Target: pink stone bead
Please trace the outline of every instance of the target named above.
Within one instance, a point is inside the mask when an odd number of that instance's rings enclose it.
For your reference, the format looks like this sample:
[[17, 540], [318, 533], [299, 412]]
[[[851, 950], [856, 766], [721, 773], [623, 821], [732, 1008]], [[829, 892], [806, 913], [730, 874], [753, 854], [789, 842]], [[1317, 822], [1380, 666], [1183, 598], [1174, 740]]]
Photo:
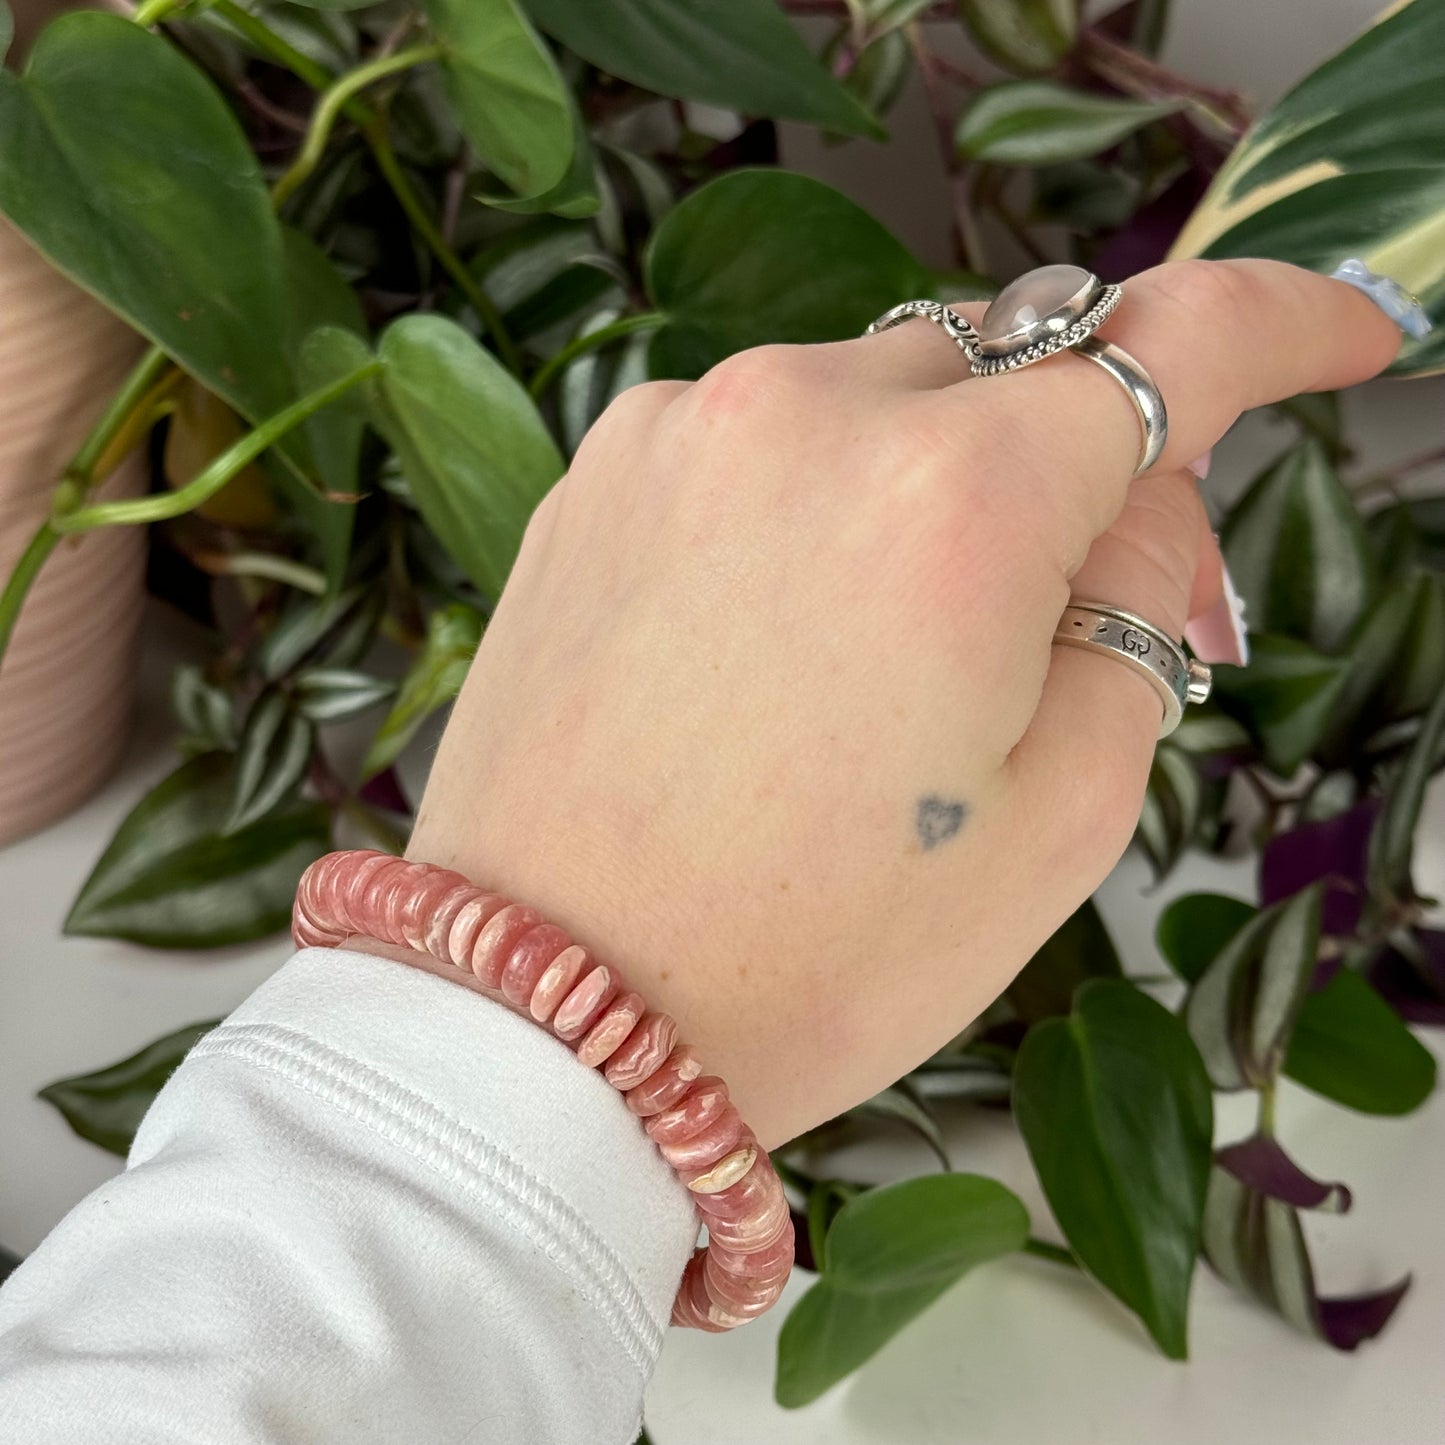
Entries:
[[751, 1171], [768, 1182], [760, 1187], [758, 1197], [743, 1208], [732, 1206], [721, 1212], [709, 1207], [717, 1195], [698, 1194], [696, 1198], [702, 1218], [708, 1229], [710, 1243], [737, 1254], [753, 1255], [770, 1249], [791, 1226], [791, 1218], [786, 1198], [771, 1169], [757, 1170]]
[[501, 991], [509, 1001], [522, 1006], [527, 1005], [541, 976], [556, 957], [571, 944], [571, 936], [556, 924], [543, 923], [525, 933], [512, 950], [501, 974]]
[[585, 1066], [594, 1068], [606, 1062], [631, 1033], [647, 1009], [645, 1000], [637, 992], [628, 992], [614, 999], [601, 1014], [577, 1047], [577, 1060]]
[[419, 951], [429, 951], [425, 945], [430, 921], [445, 898], [458, 888], [467, 886], [467, 880], [460, 874], [444, 868], [426, 872], [402, 897], [397, 913], [397, 923], [402, 939], [406, 946]]
[[685, 1141], [699, 1134], [719, 1117], [730, 1102], [727, 1086], [721, 1079], [714, 1076], [703, 1076], [698, 1078], [677, 1103], [647, 1120], [645, 1127], [650, 1138], [659, 1145]]
[[391, 855], [374, 852], [365, 856], [348, 872], [344, 866], [345, 854], [332, 855], [338, 862], [320, 882], [326, 893], [317, 902], [324, 902], [328, 915], [345, 933], [360, 933], [366, 931], [357, 923], [356, 913], [362, 910], [362, 901], [377, 875], [401, 861]]
[[483, 927], [510, 902], [500, 895], [478, 890], [456, 915], [449, 930], [444, 958], [458, 967], [471, 972], [474, 946]]
[[[739, 1274], [752, 1268], [765, 1277], [784, 1267], [791, 1268], [794, 1261], [796, 1243], [790, 1217], [788, 1229], [779, 1231], [775, 1239], [761, 1249], [754, 1251], [744, 1251], [724, 1245], [713, 1236], [710, 1223], [708, 1251], [718, 1256], [721, 1263], [734, 1272]], [[698, 1201], [708, 1196], [695, 1196]]]
[[674, 1166], [680, 1180], [692, 1192], [699, 1195], [717, 1193], [735, 1183], [747, 1173], [757, 1160], [759, 1153], [755, 1137], [749, 1129], [744, 1128], [735, 1148], [713, 1164], [699, 1167]]
[[486, 923], [478, 935], [471, 956], [472, 972], [484, 987], [494, 990], [500, 989], [501, 976], [511, 952], [523, 935], [543, 921], [535, 910], [519, 903], [509, 903]]
[[618, 991], [614, 971], [608, 966], [599, 964], [576, 985], [559, 1006], [551, 1022], [552, 1031], [558, 1038], [569, 1042], [580, 1037], [588, 1030]]
[[678, 1031], [677, 1023], [670, 1015], [649, 1012], [607, 1062], [604, 1073], [607, 1082], [620, 1091], [627, 1091], [642, 1083], [664, 1063], [676, 1043]]
[[634, 1114], [644, 1118], [654, 1115], [671, 1106], [684, 1094], [689, 1086], [702, 1072], [701, 1062], [689, 1045], [677, 1045], [659, 1068], [640, 1084], [627, 1091], [624, 1097], [628, 1107]]
[[775, 1302], [790, 1274], [790, 1266], [765, 1277], [755, 1273], [738, 1274], [726, 1269], [710, 1248], [704, 1258], [703, 1275], [708, 1295], [714, 1305], [719, 1305], [731, 1313], [750, 1318], [762, 1313]]
[[677, 1326], [701, 1329], [710, 1332], [722, 1332], [743, 1321], [740, 1317], [735, 1321], [725, 1317], [725, 1312], [717, 1311], [710, 1298], [704, 1277], [705, 1251], [698, 1251], [688, 1263], [674, 1303], [672, 1323]]
[[389, 899], [396, 886], [407, 877], [408, 864], [403, 859], [384, 857], [355, 879], [339, 898], [341, 921], [350, 925], [350, 931], [365, 934], [391, 942], [389, 924]]
[[659, 1143], [659, 1151], [674, 1169], [704, 1171], [711, 1169], [738, 1146], [744, 1127], [735, 1107], [728, 1100], [712, 1122], [690, 1138], [668, 1143]]
[[453, 888], [441, 899], [426, 924], [424, 939], [424, 950], [441, 961], [451, 963], [448, 943], [451, 929], [458, 916], [479, 893], [478, 889], [468, 883]]
[[591, 954], [585, 947], [574, 943], [557, 955], [538, 981], [531, 996], [529, 1011], [536, 1021], [546, 1023], [551, 1019], [555, 1011], [583, 974], [591, 969], [593, 962]]

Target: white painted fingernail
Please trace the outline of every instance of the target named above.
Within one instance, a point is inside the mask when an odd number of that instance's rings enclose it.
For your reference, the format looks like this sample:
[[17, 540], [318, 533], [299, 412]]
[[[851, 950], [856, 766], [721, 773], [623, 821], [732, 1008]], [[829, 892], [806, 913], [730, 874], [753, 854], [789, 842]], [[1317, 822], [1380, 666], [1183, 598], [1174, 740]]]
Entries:
[[1207, 478], [1212, 460], [1212, 448], [1194, 461], [1187, 464], [1187, 469], [1202, 481]]

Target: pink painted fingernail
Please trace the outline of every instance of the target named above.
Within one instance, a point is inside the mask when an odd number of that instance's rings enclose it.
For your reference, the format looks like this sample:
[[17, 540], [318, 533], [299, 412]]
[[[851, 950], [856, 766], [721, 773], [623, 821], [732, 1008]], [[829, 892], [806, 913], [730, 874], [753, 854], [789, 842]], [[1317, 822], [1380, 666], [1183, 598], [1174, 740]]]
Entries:
[[1243, 666], [1248, 664], [1249, 650], [1244, 616], [1245, 606], [1234, 585], [1226, 564], [1223, 568], [1223, 595], [1212, 607], [1188, 623], [1185, 630], [1185, 638], [1194, 653], [1204, 662]]
[[1212, 458], [1212, 448], [1194, 461], [1188, 464], [1187, 469], [1195, 475], [1201, 481], [1207, 477], [1210, 469]]

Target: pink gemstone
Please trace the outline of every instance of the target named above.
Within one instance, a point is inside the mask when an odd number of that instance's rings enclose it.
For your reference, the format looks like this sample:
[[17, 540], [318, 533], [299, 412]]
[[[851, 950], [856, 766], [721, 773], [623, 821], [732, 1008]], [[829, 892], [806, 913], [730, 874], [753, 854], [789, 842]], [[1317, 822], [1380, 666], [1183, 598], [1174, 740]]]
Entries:
[[764, 1274], [753, 1269], [739, 1274], [728, 1269], [710, 1248], [705, 1258], [703, 1273], [710, 1298], [732, 1312], [752, 1315], [764, 1313], [780, 1295], [791, 1272], [791, 1265]]
[[544, 923], [533, 928], [523, 935], [511, 952], [501, 975], [501, 991], [507, 999], [518, 1005], [527, 1005], [540, 978], [558, 954], [571, 944], [570, 934], [556, 924]]
[[721, 1312], [716, 1312], [704, 1279], [705, 1251], [695, 1254], [686, 1267], [674, 1304], [672, 1323], [684, 1327], [696, 1328], [711, 1332], [721, 1332], [743, 1322], [742, 1318], [730, 1319]]
[[723, 1214], [707, 1207], [717, 1195], [697, 1194], [696, 1198], [699, 1210], [708, 1229], [710, 1243], [735, 1254], [752, 1255], [775, 1246], [779, 1238], [791, 1228], [791, 1218], [786, 1199], [779, 1184], [774, 1194], [764, 1196], [743, 1210], [731, 1209]]
[[620, 1091], [627, 1091], [639, 1085], [659, 1068], [667, 1058], [676, 1042], [678, 1030], [676, 1022], [669, 1014], [648, 1013], [607, 1062], [604, 1073], [607, 1082]]
[[[735, 1147], [713, 1164], [693, 1167], [674, 1165], [677, 1176], [684, 1185], [697, 1196], [720, 1192], [741, 1179], [753, 1166], [760, 1152], [755, 1137], [750, 1129], [744, 1127]], [[685, 1149], [689, 1146], [685, 1144], [660, 1149], [666, 1158], [667, 1148]]]
[[426, 946], [427, 929], [439, 905], [458, 887], [466, 886], [467, 880], [460, 874], [448, 869], [428, 868], [413, 885], [409, 893], [404, 896], [397, 916], [399, 929], [406, 945], [416, 951], [429, 952]]
[[478, 934], [471, 956], [471, 971], [485, 988], [496, 990], [500, 988], [501, 976], [511, 952], [524, 934], [542, 922], [541, 915], [526, 905], [511, 903], [494, 915]]
[[[796, 1245], [791, 1218], [788, 1227], [779, 1231], [775, 1239], [758, 1250], [746, 1251], [722, 1244], [713, 1234], [710, 1220], [708, 1251], [718, 1257], [720, 1263], [734, 1272], [745, 1272], [748, 1268], [756, 1269], [760, 1275], [767, 1276], [784, 1267], [791, 1267], [794, 1261]], [[695, 1196], [699, 1201], [708, 1196]]]
[[369, 901], [377, 879], [401, 865], [402, 860], [390, 855], [373, 852], [356, 859], [350, 868], [340, 865], [324, 880], [329, 893], [326, 899], [330, 917], [349, 934], [366, 934], [370, 932], [371, 920]]
[[588, 1030], [617, 992], [618, 987], [612, 968], [598, 964], [576, 985], [559, 1006], [551, 1022], [552, 1031], [558, 1038], [569, 1042], [580, 1037]]
[[547, 1022], [581, 976], [593, 966], [591, 954], [585, 947], [574, 943], [559, 953], [542, 975], [532, 993], [529, 1008], [533, 1018], [539, 1022]]
[[637, 1025], [646, 1009], [645, 1000], [637, 992], [628, 992], [615, 999], [601, 1014], [577, 1047], [577, 1060], [587, 1067], [595, 1067], [607, 1061]]
[[624, 1097], [628, 1107], [634, 1114], [644, 1118], [654, 1115], [669, 1107], [681, 1097], [688, 1087], [701, 1073], [701, 1062], [689, 1045], [677, 1045], [663, 1064], [650, 1076], [640, 1084], [627, 1091]]
[[500, 895], [476, 890], [472, 897], [457, 913], [448, 935], [445, 957], [456, 966], [471, 972], [473, 952], [478, 936], [487, 923], [510, 902]]
[[458, 916], [477, 895], [479, 891], [469, 883], [453, 888], [437, 905], [428, 921], [424, 938], [425, 951], [440, 960], [450, 963], [451, 957], [448, 946], [451, 929]]
[[726, 1102], [711, 1123], [689, 1138], [675, 1142], [659, 1144], [659, 1151], [673, 1168], [680, 1171], [688, 1170], [705, 1171], [716, 1165], [737, 1147], [744, 1130], [741, 1118], [730, 1102]]
[[730, 1102], [727, 1086], [721, 1079], [714, 1076], [703, 1076], [698, 1078], [677, 1103], [652, 1117], [646, 1123], [646, 1132], [658, 1145], [685, 1141], [698, 1135], [721, 1115]]
[[[986, 342], [1014, 336], [1022, 337], [1045, 318], [1063, 309], [1090, 284], [1091, 273], [1073, 264], [1054, 264], [1040, 267], [1026, 273], [1004, 288], [990, 304], [978, 325], [979, 334]], [[1081, 303], [1071, 308], [1069, 316], [1050, 325], [1050, 331], [1061, 330], [1084, 309]]]

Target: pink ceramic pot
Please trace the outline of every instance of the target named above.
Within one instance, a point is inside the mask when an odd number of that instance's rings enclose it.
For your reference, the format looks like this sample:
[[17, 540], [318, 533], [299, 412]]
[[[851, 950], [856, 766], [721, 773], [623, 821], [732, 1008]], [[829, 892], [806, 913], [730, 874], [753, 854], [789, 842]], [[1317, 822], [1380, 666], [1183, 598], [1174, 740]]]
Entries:
[[[114, 767], [127, 737], [139, 617], [143, 600], [144, 528], [116, 527], [85, 535], [58, 547], [31, 589], [0, 672], [0, 844], [62, 816], [89, 795]], [[0, 218], [0, 545], [0, 579], [8, 576], [22, 550], [49, 510], [51, 492], [64, 467], [142, 351], [141, 338], [53, 268], [7, 223]], [[109, 497], [140, 494], [145, 488], [144, 455], [134, 453], [112, 477], [100, 494]]]

